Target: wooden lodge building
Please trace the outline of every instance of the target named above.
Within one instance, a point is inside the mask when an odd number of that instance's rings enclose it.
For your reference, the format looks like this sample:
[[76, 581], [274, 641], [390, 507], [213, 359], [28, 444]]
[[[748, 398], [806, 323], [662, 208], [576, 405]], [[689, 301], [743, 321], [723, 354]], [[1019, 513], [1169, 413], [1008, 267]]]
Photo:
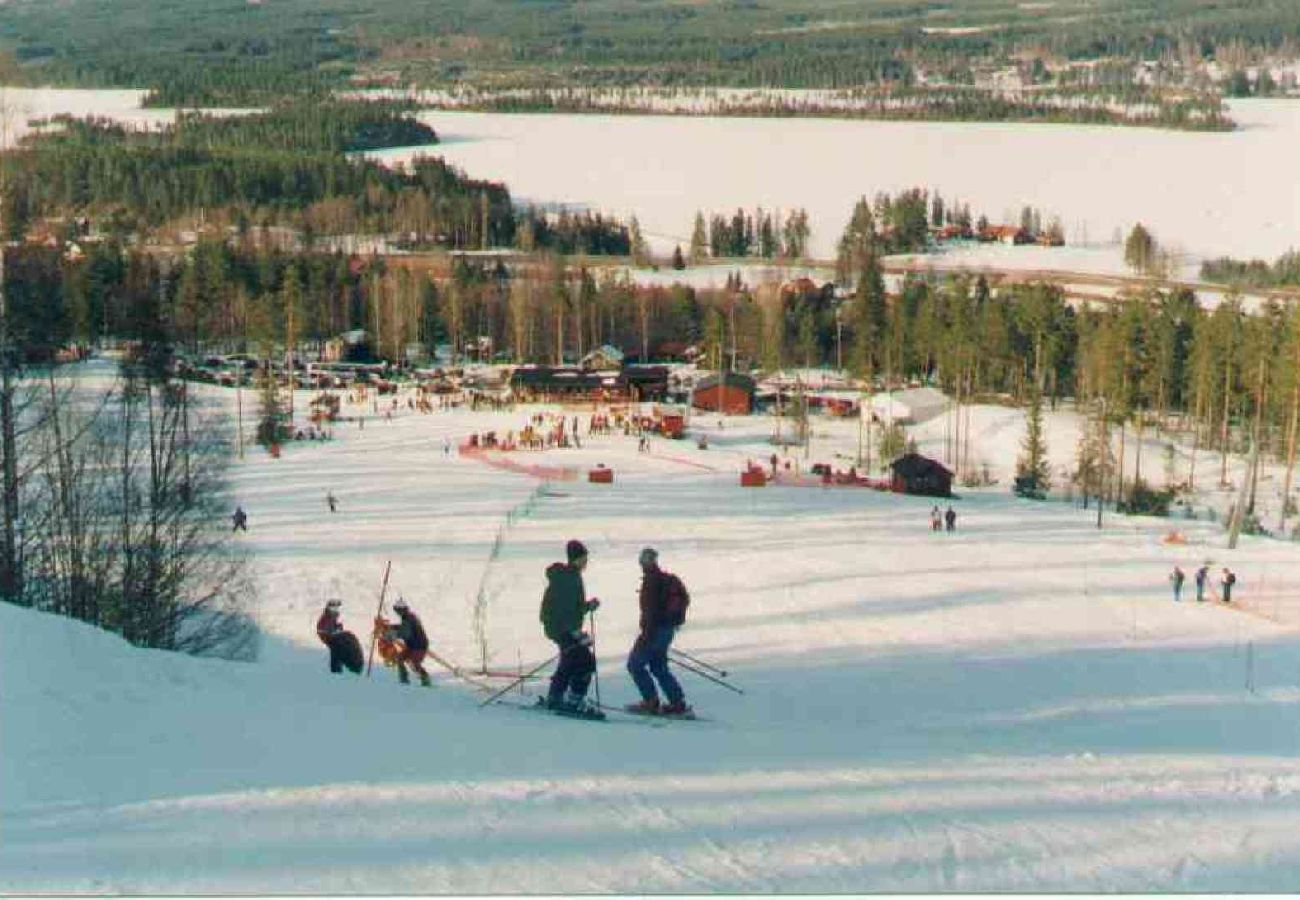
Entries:
[[526, 401], [579, 401], [618, 402], [663, 401], [668, 393], [668, 368], [661, 366], [626, 366], [616, 372], [588, 370], [577, 366], [529, 366], [515, 367], [510, 377], [509, 384], [512, 391], [519, 399]]
[[692, 395], [691, 405], [697, 409], [724, 413], [730, 415], [747, 415], [753, 410], [756, 387], [756, 381], [749, 376], [733, 372], [721, 372], [705, 376], [696, 382]]
[[915, 453], [909, 453], [900, 457], [891, 464], [892, 475], [891, 488], [894, 492], [925, 496], [950, 497], [953, 473], [944, 466], [936, 461]]

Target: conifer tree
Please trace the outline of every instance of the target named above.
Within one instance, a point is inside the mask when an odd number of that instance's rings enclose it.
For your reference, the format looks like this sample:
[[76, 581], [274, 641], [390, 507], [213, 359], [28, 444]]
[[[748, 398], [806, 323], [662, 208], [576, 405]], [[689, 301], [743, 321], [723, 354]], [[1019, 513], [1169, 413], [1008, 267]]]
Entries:
[[704, 217], [702, 212], [697, 211], [694, 221], [690, 243], [689, 254], [691, 265], [698, 265], [705, 259], [708, 253], [709, 243]]
[[1050, 467], [1046, 458], [1046, 443], [1043, 431], [1042, 396], [1038, 384], [1032, 384], [1029, 393], [1029, 404], [1026, 416], [1026, 433], [1022, 446], [1022, 454], [1017, 463], [1014, 491], [1017, 495], [1034, 499], [1044, 499], [1050, 486]]

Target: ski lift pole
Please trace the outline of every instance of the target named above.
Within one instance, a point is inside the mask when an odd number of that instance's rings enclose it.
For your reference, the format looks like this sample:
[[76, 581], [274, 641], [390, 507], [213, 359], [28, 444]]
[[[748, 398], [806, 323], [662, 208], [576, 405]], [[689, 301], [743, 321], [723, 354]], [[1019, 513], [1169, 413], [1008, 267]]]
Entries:
[[494, 693], [479, 704], [481, 708], [493, 702], [559, 658], [561, 654], [558, 653], [517, 678], [513, 680], [503, 688]]
[[686, 661], [702, 667], [722, 677], [728, 677], [728, 672], [676, 648], [670, 648], [670, 652], [681, 657]]
[[[386, 566], [378, 602], [376, 617], [377, 620], [382, 614], [382, 610], [391, 568], [391, 560], [387, 560]], [[376, 646], [378, 635], [377, 631], [372, 627], [372, 641], [370, 647], [366, 670], [366, 676], [370, 677], [374, 654]]]
[[701, 669], [691, 665], [678, 658], [670, 657], [669, 661], [674, 664], [684, 669], [736, 693], [744, 695], [744, 691], [737, 687], [729, 683], [711, 675]]

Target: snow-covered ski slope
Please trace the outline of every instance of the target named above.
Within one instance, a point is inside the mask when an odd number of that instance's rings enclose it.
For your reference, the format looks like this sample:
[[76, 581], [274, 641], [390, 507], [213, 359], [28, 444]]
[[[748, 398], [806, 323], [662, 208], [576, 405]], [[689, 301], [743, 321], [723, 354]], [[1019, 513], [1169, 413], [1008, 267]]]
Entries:
[[[1180, 521], [1187, 545], [1163, 544], [1170, 522], [1110, 516], [1099, 533], [1091, 515], [1065, 505], [1016, 502], [999, 487], [960, 498], [957, 534], [929, 533], [930, 501], [851, 489], [737, 486], [741, 463], [768, 455], [766, 421], [708, 418], [711, 449], [657, 439], [649, 456], [623, 435], [585, 438], [584, 449], [514, 455], [517, 462], [614, 467], [615, 484], [549, 483], [442, 452], [443, 437], [521, 426], [527, 413], [402, 415], [339, 426], [334, 443], [291, 445], [278, 461], [255, 449], [237, 471], [237, 499], [249, 513], [248, 543], [262, 584], [259, 617], [268, 634], [259, 663], [227, 663], [138, 650], [82, 624], [0, 605], [0, 891], [507, 893], [782, 891], [1287, 891], [1300, 884], [1300, 645], [1296, 634], [1300, 557], [1295, 544], [1247, 538], [1230, 554], [1216, 525]], [[479, 663], [473, 611], [480, 589], [487, 600], [486, 639], [491, 665], [515, 669], [551, 655], [536, 618], [545, 568], [574, 536], [591, 548], [588, 593], [605, 599], [596, 622], [604, 702], [636, 699], [622, 663], [636, 628], [637, 550], [651, 544], [691, 588], [694, 602], [677, 646], [728, 670], [744, 697], [682, 672], [689, 699], [711, 720], [650, 727], [639, 721], [582, 722], [478, 705], [482, 693], [435, 668], [435, 688], [402, 687], [379, 666], [371, 679], [329, 675], [312, 625], [324, 598], [342, 597], [345, 626], [366, 634], [385, 560], [394, 562], [389, 598], [402, 594], [422, 616], [437, 652], [463, 666]], [[1165, 577], [1176, 562], [1189, 572], [1207, 557], [1237, 570], [1239, 609], [1211, 603], [1172, 603]], [[810, 460], [854, 447], [855, 427], [825, 424]], [[1010, 456], [1022, 432], [1001, 425]]]

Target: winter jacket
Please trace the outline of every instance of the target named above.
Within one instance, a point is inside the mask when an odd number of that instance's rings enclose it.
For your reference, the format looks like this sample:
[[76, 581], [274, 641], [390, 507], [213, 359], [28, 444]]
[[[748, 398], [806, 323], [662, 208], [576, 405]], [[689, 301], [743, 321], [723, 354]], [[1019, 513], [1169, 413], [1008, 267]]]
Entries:
[[400, 620], [395, 627], [396, 635], [405, 645], [408, 650], [414, 652], [427, 651], [429, 646], [426, 634], [419, 619], [415, 614], [408, 611], [400, 614]]
[[547, 585], [541, 605], [540, 618], [547, 638], [553, 641], [559, 641], [561, 637], [580, 630], [586, 613], [585, 589], [580, 571], [571, 565], [557, 562], [546, 568]]
[[316, 627], [319, 639], [328, 646], [335, 635], [343, 630], [339, 615], [329, 610], [325, 610], [319, 618]]
[[640, 606], [640, 631], [646, 635], [661, 624], [670, 624], [666, 608], [666, 582], [665, 573], [656, 566], [643, 573], [639, 596]]

